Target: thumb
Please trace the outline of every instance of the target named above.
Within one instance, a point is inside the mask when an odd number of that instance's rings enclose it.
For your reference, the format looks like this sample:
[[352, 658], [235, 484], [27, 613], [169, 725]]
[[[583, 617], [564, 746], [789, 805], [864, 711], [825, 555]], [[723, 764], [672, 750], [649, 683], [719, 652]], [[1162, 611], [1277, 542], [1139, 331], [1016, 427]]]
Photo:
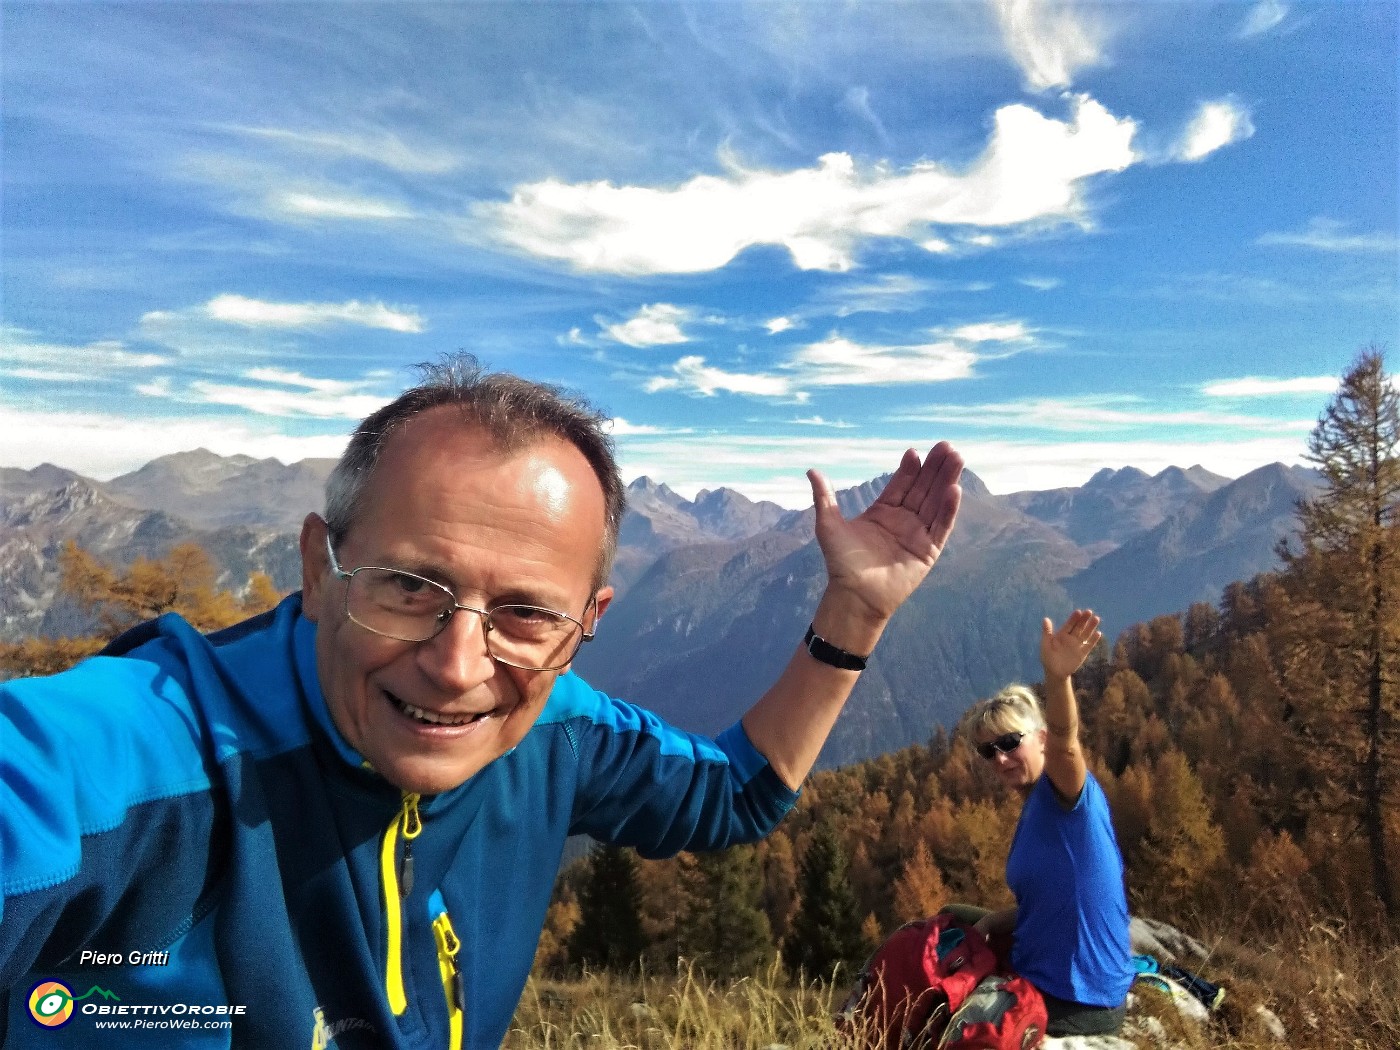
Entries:
[[828, 481], [822, 473], [814, 469], [809, 469], [806, 474], [812, 489], [814, 509], [817, 522], [822, 523], [829, 519], [833, 513], [839, 517], [839, 512], [834, 491]]
[[1052, 620], [1047, 617], [1042, 620], [1042, 638], [1047, 639], [1053, 636], [1054, 632], [1054, 626]]

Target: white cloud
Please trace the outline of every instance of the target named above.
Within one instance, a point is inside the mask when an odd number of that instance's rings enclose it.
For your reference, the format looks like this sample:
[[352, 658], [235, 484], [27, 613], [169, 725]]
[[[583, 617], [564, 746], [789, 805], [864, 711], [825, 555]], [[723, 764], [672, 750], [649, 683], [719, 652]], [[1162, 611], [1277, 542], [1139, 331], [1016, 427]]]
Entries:
[[380, 372], [358, 380], [337, 380], [312, 377], [278, 368], [256, 368], [243, 372], [240, 377], [245, 383], [222, 383], [201, 378], [178, 388], [167, 377], [136, 387], [136, 392], [150, 398], [168, 399], [190, 404], [209, 404], [240, 408], [258, 415], [289, 418], [340, 419], [360, 420], [382, 406], [389, 398], [369, 392], [386, 377]]
[[962, 342], [978, 343], [991, 342], [1027, 342], [1033, 338], [1031, 331], [1022, 321], [997, 321], [972, 323], [954, 328], [947, 333], [950, 338]]
[[819, 415], [806, 418], [794, 418], [791, 422], [795, 424], [835, 429], [854, 429], [856, 425], [842, 420], [828, 420]]
[[1303, 444], [1294, 435], [1205, 437], [1186, 427], [1178, 436], [1063, 441], [990, 437], [936, 431], [904, 434], [904, 440], [812, 431], [795, 437], [737, 433], [731, 430], [681, 437], [642, 437], [620, 440], [618, 450], [624, 477], [649, 475], [689, 498], [701, 488], [731, 487], [754, 499], [767, 499], [793, 509], [811, 506], [810, 488], [803, 475], [807, 468], [817, 467], [839, 488], [865, 482], [895, 469], [905, 448], [912, 446], [922, 455], [941, 437], [951, 438], [970, 468], [996, 493], [1081, 485], [1101, 468], [1133, 465], [1154, 475], [1170, 466], [1188, 467], [1197, 464], [1225, 477], [1236, 477], [1271, 462], [1302, 463]]
[[728, 372], [706, 365], [702, 356], [685, 356], [672, 366], [672, 375], [652, 378], [643, 387], [649, 393], [677, 389], [705, 396], [712, 396], [721, 391], [731, 393], [765, 397], [794, 397], [799, 400], [805, 400], [805, 395], [795, 391], [792, 382], [786, 377], [768, 374]]
[[1079, 69], [1099, 64], [1102, 60], [1103, 27], [1091, 20], [1083, 7], [1055, 0], [992, 0], [992, 6], [1002, 30], [1008, 51], [1022, 71], [1026, 85], [1032, 91], [1069, 87]]
[[266, 327], [288, 329], [313, 329], [335, 324], [346, 324], [407, 333], [418, 333], [424, 330], [423, 318], [417, 313], [389, 307], [380, 302], [362, 302], [355, 300], [339, 303], [280, 303], [263, 301], [233, 294], [223, 294], [212, 299], [202, 307], [206, 316], [217, 321], [251, 327]]
[[170, 364], [170, 359], [161, 355], [127, 350], [122, 342], [111, 340], [103, 340], [80, 345], [58, 344], [39, 340], [34, 332], [11, 325], [0, 325], [0, 374], [23, 379], [63, 383], [90, 382], [110, 371], [132, 369], [143, 370]]
[[1038, 291], [1049, 291], [1061, 286], [1063, 282], [1059, 278], [1035, 276], [1018, 277], [1018, 283]]
[[1185, 468], [1195, 464], [1217, 474], [1233, 479], [1269, 463], [1302, 464], [1303, 443], [1292, 437], [1259, 438], [1243, 440], [1198, 438], [1187, 431], [1179, 440], [1163, 439], [1080, 441], [1049, 443], [965, 439], [954, 442], [970, 468], [994, 492], [999, 493], [1082, 485], [1099, 470], [1131, 465], [1153, 475], [1171, 466]]
[[1337, 388], [1340, 380], [1331, 376], [1316, 376], [1285, 379], [1261, 377], [1245, 377], [1206, 384], [1200, 389], [1206, 396], [1240, 398], [1303, 394], [1332, 394]]
[[967, 405], [936, 405], [888, 417], [890, 421], [953, 424], [969, 427], [1066, 433], [1122, 432], [1135, 430], [1152, 431], [1174, 428], [1202, 431], [1209, 429], [1228, 429], [1263, 434], [1305, 435], [1313, 425], [1312, 419], [1292, 420], [1194, 409], [1180, 410], [1159, 408], [1131, 395], [1056, 399], [1034, 399]]
[[297, 217], [370, 221], [390, 221], [414, 218], [412, 211], [392, 202], [353, 195], [285, 191], [271, 195], [266, 203], [272, 212]]
[[249, 137], [282, 145], [298, 152], [330, 157], [345, 157], [371, 162], [400, 173], [432, 175], [448, 174], [462, 166], [462, 158], [454, 152], [428, 147], [415, 147], [408, 144], [395, 132], [378, 131], [356, 135], [339, 132], [309, 132], [280, 128], [230, 125], [227, 130]]
[[770, 335], [777, 335], [794, 327], [794, 322], [792, 318], [785, 316], [779, 316], [771, 319], [763, 324]]
[[613, 437], [648, 435], [655, 435], [673, 432], [661, 427], [647, 425], [633, 424], [621, 417], [613, 417], [606, 422], [606, 427]]
[[1267, 233], [1258, 239], [1259, 244], [1303, 247], [1321, 251], [1339, 253], [1364, 252], [1396, 252], [1398, 243], [1395, 234], [1378, 232], [1358, 234], [1347, 233], [1347, 224], [1323, 217], [1314, 217], [1304, 231]]
[[887, 141], [888, 138], [885, 127], [870, 105], [870, 92], [866, 86], [851, 86], [847, 91], [839, 107], [867, 124], [874, 130], [881, 141]]
[[690, 340], [682, 329], [683, 324], [693, 319], [693, 312], [687, 308], [665, 303], [643, 305], [632, 318], [625, 322], [617, 324], [604, 324], [600, 321], [605, 335], [614, 340], [636, 348], [684, 343]]
[[854, 266], [854, 250], [865, 238], [890, 237], [927, 242], [930, 225], [1005, 227], [1044, 222], [1085, 221], [1078, 181], [1094, 174], [1124, 170], [1137, 159], [1132, 147], [1135, 122], [1114, 116], [1092, 98], [1073, 98], [1073, 117], [1067, 122], [1050, 118], [1025, 105], [1008, 105], [996, 112], [992, 136], [982, 155], [962, 173], [931, 163], [921, 163], [899, 172], [879, 165], [861, 171], [847, 153], [824, 154], [816, 167], [786, 172], [746, 171], [733, 166], [723, 176], [701, 175], [673, 188], [617, 185], [607, 182], [569, 184], [554, 178], [518, 187], [508, 202], [478, 205], [476, 210], [503, 243], [534, 256], [562, 261], [579, 270], [631, 274], [704, 272], [724, 266], [745, 248], [765, 244], [785, 246], [798, 268], [843, 271]]
[[901, 385], [948, 381], [972, 377], [978, 355], [952, 340], [926, 345], [891, 346], [862, 344], [834, 335], [822, 341], [800, 348], [782, 367], [797, 372], [801, 386]]
[[[819, 303], [832, 306], [837, 316], [844, 317], [863, 312], [885, 313], [915, 310], [926, 306], [929, 296], [955, 288], [952, 284], [895, 273], [876, 275], [872, 280], [853, 283], [841, 283], [818, 298]], [[969, 290], [964, 284], [957, 290]]]
[[[643, 386], [650, 394], [674, 389], [707, 396], [722, 392], [753, 396], [808, 401], [811, 387], [915, 385], [971, 378], [982, 355], [977, 348], [987, 343], [1010, 345], [1014, 354], [1035, 344], [1035, 335], [1022, 321], [989, 321], [964, 324], [939, 333], [937, 341], [924, 344], [892, 345], [861, 343], [834, 333], [825, 339], [798, 347], [779, 363], [776, 370], [762, 373], [733, 373], [707, 365], [701, 356], [686, 356], [671, 367], [669, 374], [653, 376]], [[997, 355], [1004, 356], [1009, 352], [1002, 348]]]
[[1242, 38], [1248, 38], [1264, 34], [1281, 24], [1289, 13], [1289, 6], [1277, 0], [1262, 0], [1252, 8], [1239, 27], [1238, 36]]
[[1172, 151], [1173, 159], [1189, 162], [1198, 161], [1223, 147], [1252, 136], [1255, 130], [1247, 109], [1233, 100], [1225, 99], [1202, 103]]
[[203, 447], [222, 455], [249, 455], [259, 458], [274, 457], [288, 463], [311, 457], [339, 457], [347, 441], [349, 426], [344, 433], [294, 437], [250, 422], [196, 415], [140, 416], [125, 412], [119, 415], [39, 411], [0, 404], [0, 431], [8, 436], [0, 445], [0, 464], [29, 470], [43, 462], [54, 463], [101, 481], [135, 470], [156, 457]]

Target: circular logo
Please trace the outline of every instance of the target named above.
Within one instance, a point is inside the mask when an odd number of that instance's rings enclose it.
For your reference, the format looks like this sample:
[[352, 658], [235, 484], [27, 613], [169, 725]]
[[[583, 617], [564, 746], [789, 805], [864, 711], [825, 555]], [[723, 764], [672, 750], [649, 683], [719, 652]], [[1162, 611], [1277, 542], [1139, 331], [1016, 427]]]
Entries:
[[74, 1011], [73, 997], [70, 989], [61, 982], [49, 980], [39, 983], [31, 990], [28, 1000], [28, 1009], [33, 1020], [41, 1026], [52, 1028], [61, 1027], [70, 1020]]

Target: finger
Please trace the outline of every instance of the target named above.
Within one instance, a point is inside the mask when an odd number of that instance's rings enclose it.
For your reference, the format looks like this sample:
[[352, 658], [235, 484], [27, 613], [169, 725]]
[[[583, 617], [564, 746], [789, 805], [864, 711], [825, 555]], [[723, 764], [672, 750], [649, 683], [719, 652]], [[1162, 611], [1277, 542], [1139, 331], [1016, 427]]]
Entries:
[[814, 510], [817, 522], [822, 523], [829, 519], [830, 515], [834, 513], [839, 519], [840, 513], [833, 488], [822, 473], [814, 469], [809, 469], [806, 473], [812, 489]]
[[898, 507], [905, 502], [921, 471], [921, 466], [917, 452], [911, 448], [903, 453], [898, 468], [876, 501], [876, 502]]
[[1042, 620], [1042, 639], [1048, 639], [1052, 638], [1055, 632], [1052, 620], [1048, 616]]
[[934, 531], [934, 522], [948, 521], [948, 531], [952, 531], [952, 518], [943, 506], [949, 498], [953, 498], [952, 514], [955, 515], [962, 500], [962, 487], [959, 483], [963, 467], [963, 459], [954, 448], [945, 441], [940, 441], [928, 451], [928, 458], [924, 460], [924, 471], [930, 478], [928, 488], [918, 506], [918, 516], [930, 532]]
[[961, 467], [961, 460], [947, 442], [939, 442], [929, 452], [925, 459], [916, 479], [904, 501], [904, 505], [920, 515], [926, 526], [932, 518], [929, 502], [930, 496], [947, 488], [950, 455], [957, 460], [958, 470], [950, 480], [955, 483]]
[[933, 509], [931, 518], [924, 518], [930, 539], [939, 552], [943, 550], [953, 530], [961, 503], [962, 493], [961, 487], [955, 483], [942, 494], [941, 501]]

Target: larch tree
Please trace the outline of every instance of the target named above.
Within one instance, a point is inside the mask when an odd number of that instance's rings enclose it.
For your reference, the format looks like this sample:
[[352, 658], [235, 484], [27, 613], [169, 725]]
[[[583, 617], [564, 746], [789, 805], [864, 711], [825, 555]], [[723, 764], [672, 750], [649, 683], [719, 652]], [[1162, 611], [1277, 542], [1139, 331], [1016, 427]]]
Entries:
[[161, 559], [138, 559], [124, 570], [116, 570], [70, 540], [59, 551], [60, 590], [96, 620], [95, 634], [77, 638], [32, 638], [13, 643], [0, 643], [0, 675], [35, 676], [58, 673], [101, 649], [112, 638], [141, 621], [172, 611], [181, 615], [200, 631], [215, 631], [275, 606], [281, 598], [269, 577], [259, 571], [252, 574], [242, 597], [218, 587], [216, 567], [205, 551], [195, 543], [178, 543]]
[[1400, 910], [1391, 858], [1396, 811], [1400, 684], [1400, 400], [1378, 347], [1361, 351], [1309, 437], [1308, 456], [1323, 475], [1322, 492], [1299, 505], [1299, 546], [1282, 545], [1283, 583], [1292, 601], [1280, 631], [1279, 653], [1288, 700], [1298, 708], [1294, 726], [1304, 742], [1301, 753], [1317, 765], [1316, 783], [1322, 807], [1349, 814], [1366, 842], [1373, 893], [1392, 930], [1400, 930]]

